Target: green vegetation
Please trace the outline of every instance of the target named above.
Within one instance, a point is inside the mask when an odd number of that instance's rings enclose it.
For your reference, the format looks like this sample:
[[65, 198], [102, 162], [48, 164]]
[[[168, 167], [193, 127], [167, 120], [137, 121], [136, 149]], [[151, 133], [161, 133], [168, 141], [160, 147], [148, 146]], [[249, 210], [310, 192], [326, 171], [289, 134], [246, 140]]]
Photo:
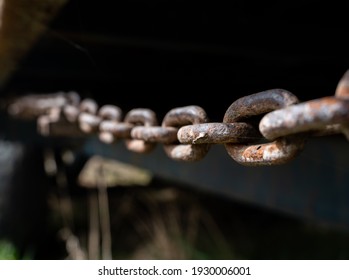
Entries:
[[6, 240], [0, 240], [0, 259], [3, 260], [14, 260], [18, 259], [18, 253], [14, 245], [10, 242]]

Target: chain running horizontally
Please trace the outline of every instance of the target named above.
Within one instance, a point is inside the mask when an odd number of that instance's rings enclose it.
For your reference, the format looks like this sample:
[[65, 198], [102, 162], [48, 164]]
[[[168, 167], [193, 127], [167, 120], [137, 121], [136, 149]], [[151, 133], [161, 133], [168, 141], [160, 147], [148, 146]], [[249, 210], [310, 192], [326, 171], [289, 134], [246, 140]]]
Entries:
[[[74, 92], [43, 95], [31, 95], [20, 98], [8, 106], [9, 114], [16, 117], [29, 118], [37, 118], [38, 130], [44, 136], [82, 137], [97, 134], [102, 142], [111, 144], [120, 139], [124, 139], [126, 147], [131, 151], [139, 153], [147, 153], [153, 150], [157, 143], [162, 144], [167, 155], [174, 160], [187, 161], [197, 161], [205, 157], [212, 144], [224, 144], [228, 153], [236, 162], [248, 166], [276, 165], [287, 163], [302, 151], [308, 137], [343, 133], [349, 141], [349, 71], [347, 71], [338, 84], [335, 95], [299, 103], [298, 98], [287, 90], [279, 89], [272, 89], [240, 98], [230, 105], [225, 114], [222, 122], [210, 123], [204, 109], [198, 106], [189, 106], [171, 109], [165, 116], [160, 126], [154, 112], [149, 109], [140, 108], [131, 110], [122, 118], [122, 112], [119, 107], [112, 105], [105, 105], [99, 108], [96, 102], [91, 99], [85, 99], [81, 101], [79, 95]], [[258, 127], [252, 124], [251, 117], [261, 116]]]

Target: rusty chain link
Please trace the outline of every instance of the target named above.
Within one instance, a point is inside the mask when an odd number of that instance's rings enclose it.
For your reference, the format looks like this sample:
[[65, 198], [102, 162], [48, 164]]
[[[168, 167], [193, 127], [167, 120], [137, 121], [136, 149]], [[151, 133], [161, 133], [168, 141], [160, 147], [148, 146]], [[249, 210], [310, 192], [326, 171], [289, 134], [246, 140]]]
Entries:
[[[276, 140], [270, 143], [265, 143], [249, 144], [257, 141], [248, 141], [248, 144], [233, 144], [229, 143], [225, 144], [226, 149], [230, 156], [236, 161], [241, 164], [249, 166], [266, 165], [273, 165], [285, 163], [294, 158], [303, 148], [305, 139], [302, 137], [283, 137], [271, 139], [271, 140]], [[273, 89], [248, 96], [240, 98], [231, 105], [226, 112], [223, 121], [225, 123], [234, 123], [242, 121], [248, 122], [248, 117], [256, 116], [281, 108], [287, 107], [298, 102], [298, 98], [286, 90], [278, 89]]]
[[[347, 70], [338, 84], [336, 89], [335, 96], [341, 99], [349, 100], [349, 70]], [[344, 122], [339, 125], [341, 131], [346, 137], [349, 142], [349, 126], [348, 122]]]
[[[147, 141], [147, 139], [143, 139], [132, 137], [132, 133], [136, 127], [152, 128], [157, 125], [156, 114], [152, 110], [139, 108], [140, 109], [133, 109], [126, 114], [124, 121], [129, 124], [133, 126], [129, 136], [130, 139], [125, 140], [127, 148], [131, 151], [142, 153], [147, 153], [154, 149], [156, 144], [151, 142]], [[137, 134], [133, 136], [138, 136]]]
[[[201, 124], [207, 122], [208, 118], [205, 111], [201, 107], [197, 106], [185, 106], [187, 107], [175, 108], [169, 111], [165, 116], [162, 123], [162, 127], [169, 128], [179, 128], [186, 125], [191, 124]], [[196, 161], [202, 159], [207, 153], [209, 149], [209, 144], [186, 144], [180, 143], [180, 138], [172, 143], [164, 145], [165, 153], [171, 158], [176, 160], [191, 161]]]
[[109, 144], [115, 143], [118, 139], [123, 139], [128, 150], [139, 153], [149, 153], [155, 148], [156, 144], [162, 144], [165, 152], [170, 158], [180, 161], [198, 161], [205, 157], [212, 145], [217, 144], [224, 144], [229, 155], [240, 164], [248, 166], [279, 165], [289, 162], [301, 152], [308, 138], [312, 137], [343, 133], [349, 141], [349, 69], [343, 76], [339, 82], [334, 96], [330, 96], [299, 103], [298, 98], [287, 90], [281, 89], [272, 89], [240, 98], [231, 104], [225, 113], [223, 122], [211, 123], [204, 109], [198, 106], [189, 106], [171, 109], [165, 116], [159, 127], [155, 112], [149, 109], [139, 108], [130, 111], [123, 117], [122, 109], [113, 105], [105, 105], [99, 108], [97, 103], [91, 99], [80, 100], [79, 96], [76, 92], [60, 93], [45, 95], [29, 95], [18, 99], [8, 107], [8, 112], [11, 116], [23, 118], [37, 118], [38, 132], [45, 136], [81, 137], [97, 134], [101, 142]]

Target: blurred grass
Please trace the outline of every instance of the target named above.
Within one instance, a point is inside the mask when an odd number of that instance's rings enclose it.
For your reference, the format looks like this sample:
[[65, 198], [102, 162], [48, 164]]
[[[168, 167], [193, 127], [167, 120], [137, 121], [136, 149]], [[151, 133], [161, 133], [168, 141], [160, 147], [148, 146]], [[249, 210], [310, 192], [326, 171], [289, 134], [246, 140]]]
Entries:
[[[270, 259], [349, 259], [349, 229], [322, 224], [313, 220], [304, 220], [265, 208], [247, 204], [223, 196], [201, 191], [191, 186], [187, 186], [158, 177], [147, 178], [148, 184], [138, 184], [132, 172], [133, 184], [108, 188], [113, 259], [253, 259], [257, 260]], [[25, 244], [25, 250], [19, 250], [8, 240], [0, 241], [0, 259], [34, 258], [39, 259], [63, 259], [68, 258], [67, 240], [75, 240], [83, 252], [88, 252], [87, 248], [89, 231], [89, 199], [91, 192], [98, 192], [92, 186], [84, 187], [77, 184], [69, 186], [69, 199], [72, 203], [73, 216], [68, 219], [72, 221], [70, 231], [70, 238], [62, 239], [62, 230], [67, 230], [62, 221], [62, 202], [53, 190], [48, 197], [48, 208], [46, 229], [38, 239], [39, 244]], [[114, 170], [108, 161], [107, 171], [114, 174]], [[31, 251], [28, 255], [28, 247]]]
[[[314, 221], [299, 219], [266, 209], [244, 204], [233, 200], [207, 193], [198, 192], [186, 187], [173, 185], [166, 187], [152, 187], [147, 189], [119, 190], [118, 194], [115, 192], [111, 199], [111, 212], [115, 214], [112, 222], [113, 230], [115, 258], [128, 259], [273, 259], [349, 259], [349, 230], [321, 224]], [[157, 195], [166, 192], [173, 192], [173, 200], [161, 200]], [[159, 182], [165, 186], [167, 182]]]
[[10, 241], [4, 240], [0, 240], [0, 260], [14, 260], [18, 259], [18, 253], [16, 247]]
[[12, 241], [5, 239], [1, 239], [0, 242], [0, 260], [19, 260], [23, 259], [25, 260], [29, 260], [34, 258], [33, 251], [29, 250], [25, 251], [22, 255], [19, 249]]
[[[335, 259], [349, 259], [349, 230], [321, 224], [314, 221], [302, 220], [266, 209], [244, 204], [230, 199], [196, 191], [190, 188], [160, 179], [153, 181], [148, 187], [140, 186], [109, 188], [109, 201], [111, 217], [111, 226], [113, 259], [253, 259], [257, 260], [270, 259]], [[57, 204], [51, 204], [49, 229], [44, 233], [42, 238], [45, 242], [36, 247], [32, 245], [36, 252], [35, 257], [41, 259], [65, 259], [67, 255], [64, 242], [59, 239], [59, 233], [62, 229]], [[74, 204], [74, 233], [79, 239], [81, 246], [86, 250], [88, 238], [88, 214], [87, 193], [89, 189], [83, 188], [72, 196]], [[18, 259], [18, 253], [13, 245], [6, 241], [0, 241], [0, 259]], [[27, 254], [27, 258], [34, 256]]]

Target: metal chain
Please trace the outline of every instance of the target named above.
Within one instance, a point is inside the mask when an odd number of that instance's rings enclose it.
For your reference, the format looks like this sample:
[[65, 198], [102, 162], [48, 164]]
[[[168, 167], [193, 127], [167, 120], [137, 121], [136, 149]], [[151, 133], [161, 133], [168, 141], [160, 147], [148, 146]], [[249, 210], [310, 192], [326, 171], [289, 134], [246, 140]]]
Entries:
[[[189, 106], [171, 109], [165, 116], [160, 127], [155, 114], [151, 109], [139, 108], [129, 111], [122, 121], [122, 111], [119, 107], [112, 105], [105, 105], [99, 108], [96, 102], [91, 99], [80, 100], [79, 96], [76, 92], [60, 93], [48, 95], [32, 95], [20, 98], [8, 107], [8, 113], [13, 116], [26, 118], [33, 117], [37, 118], [38, 132], [45, 136], [81, 137], [97, 134], [101, 141], [110, 145], [120, 139], [124, 139], [126, 148], [137, 153], [149, 153], [154, 149], [157, 143], [162, 144], [166, 155], [175, 160], [192, 162], [200, 160], [205, 157], [212, 145], [217, 144], [224, 144], [229, 155], [240, 164], [248, 166], [259, 166], [284, 164], [295, 158], [303, 149], [307, 139], [311, 137], [343, 133], [349, 141], [349, 69], [337, 84], [335, 95], [300, 103], [297, 97], [285, 89], [272, 89], [240, 98], [231, 104], [227, 110], [221, 123], [210, 123], [205, 110], [198, 106]], [[260, 118], [259, 125], [254, 125], [254, 120], [256, 116]]]

